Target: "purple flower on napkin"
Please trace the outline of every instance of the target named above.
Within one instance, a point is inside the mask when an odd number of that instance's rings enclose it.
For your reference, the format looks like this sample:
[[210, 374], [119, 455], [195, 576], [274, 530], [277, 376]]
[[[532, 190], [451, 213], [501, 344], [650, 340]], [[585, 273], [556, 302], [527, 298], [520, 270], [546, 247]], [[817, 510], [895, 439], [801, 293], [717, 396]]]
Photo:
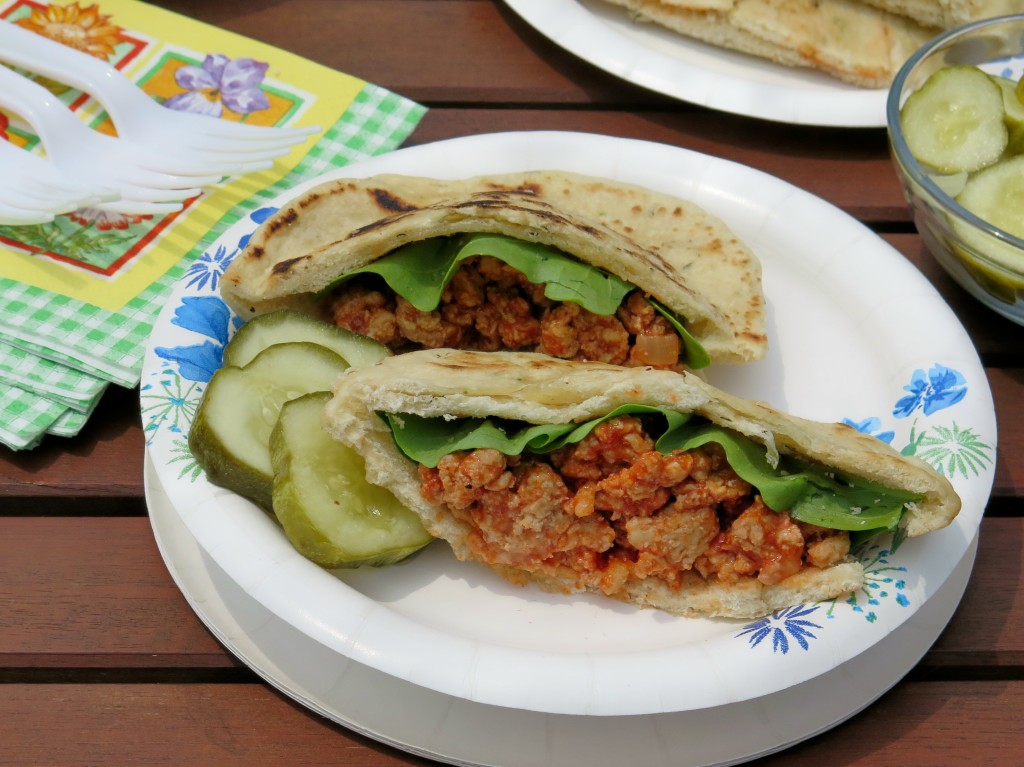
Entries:
[[266, 95], [260, 88], [269, 65], [246, 57], [232, 60], [222, 54], [207, 55], [201, 67], [189, 65], [179, 68], [175, 73], [175, 81], [188, 92], [171, 97], [163, 104], [170, 109], [219, 117], [223, 115], [224, 108], [243, 115], [269, 108], [270, 104]]

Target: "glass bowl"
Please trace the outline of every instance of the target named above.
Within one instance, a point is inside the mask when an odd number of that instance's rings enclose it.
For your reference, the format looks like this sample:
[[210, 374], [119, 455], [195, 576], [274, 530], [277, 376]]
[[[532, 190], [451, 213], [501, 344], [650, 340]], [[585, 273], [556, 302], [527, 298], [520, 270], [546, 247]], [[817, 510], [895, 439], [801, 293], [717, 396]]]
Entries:
[[953, 65], [975, 65], [989, 73], [1019, 79], [1024, 71], [1024, 13], [979, 21], [943, 33], [918, 50], [902, 67], [891, 86], [887, 102], [887, 125], [892, 158], [917, 228], [931, 254], [958, 283], [985, 305], [1016, 323], [1024, 325], [1024, 240], [992, 225], [961, 206], [955, 198], [966, 180], [966, 174], [944, 175], [917, 162], [910, 152], [901, 129], [900, 110], [907, 98], [941, 67]]

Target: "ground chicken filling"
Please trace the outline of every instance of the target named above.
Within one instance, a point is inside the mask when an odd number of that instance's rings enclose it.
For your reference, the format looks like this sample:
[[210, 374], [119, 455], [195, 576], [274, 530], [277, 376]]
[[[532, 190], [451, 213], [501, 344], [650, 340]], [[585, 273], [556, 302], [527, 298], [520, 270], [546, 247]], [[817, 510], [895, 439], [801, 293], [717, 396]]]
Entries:
[[347, 281], [333, 294], [327, 308], [330, 319], [339, 326], [370, 337], [399, 352], [425, 348], [454, 348], [487, 351], [505, 350], [538, 352], [565, 359], [598, 361], [620, 365], [679, 369], [681, 339], [667, 319], [656, 311], [639, 290], [627, 295], [615, 315], [601, 316], [572, 303], [554, 302], [544, 296], [544, 286], [530, 283], [523, 273], [495, 258], [484, 256], [465, 260], [444, 290], [438, 309], [428, 312], [420, 311], [376, 278], [362, 275]]
[[808, 568], [823, 568], [844, 560], [850, 549], [849, 534], [802, 523], [766, 507], [757, 492], [727, 465], [723, 449], [714, 443], [694, 450], [659, 453], [639, 417], [623, 416], [602, 422], [581, 441], [547, 455], [506, 456], [490, 448], [446, 455], [435, 469], [420, 466], [422, 492], [431, 503], [442, 504], [472, 528], [468, 544], [475, 556], [485, 562], [553, 576], [573, 572], [579, 586], [614, 594], [637, 579], [656, 578], [675, 588], [698, 573], [703, 579], [729, 583], [754, 578], [769, 586]]

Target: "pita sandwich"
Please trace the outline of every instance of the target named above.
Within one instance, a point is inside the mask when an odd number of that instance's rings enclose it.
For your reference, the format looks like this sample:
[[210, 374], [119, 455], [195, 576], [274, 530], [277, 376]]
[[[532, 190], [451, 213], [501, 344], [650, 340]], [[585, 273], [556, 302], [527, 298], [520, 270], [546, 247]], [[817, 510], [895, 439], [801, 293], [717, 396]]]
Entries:
[[886, 88], [909, 56], [938, 32], [936, 28], [855, 0], [606, 0], [629, 10], [636, 20], [650, 22], [684, 35], [718, 46], [761, 57], [782, 65], [817, 69], [856, 86], [868, 88]]
[[887, 531], [916, 537], [950, 524], [961, 504], [950, 483], [924, 463], [846, 425], [811, 422], [717, 390], [694, 374], [561, 360], [537, 354], [425, 350], [342, 373], [322, 416], [326, 431], [364, 456], [368, 481], [386, 488], [419, 515], [429, 533], [449, 543], [458, 559], [483, 563], [510, 581], [565, 593], [593, 592], [637, 606], [658, 608], [674, 614], [752, 618], [800, 603], [833, 598], [862, 586], [864, 569], [848, 552], [862, 540]]
[[384, 342], [396, 352], [439, 347], [542, 352], [564, 357], [671, 367], [685, 354], [705, 352], [712, 362], [737, 363], [763, 358], [767, 345], [760, 261], [723, 222], [693, 203], [641, 187], [558, 171], [538, 171], [455, 180], [390, 175], [328, 182], [289, 202], [261, 225], [224, 274], [220, 290], [225, 301], [245, 319], [280, 308], [298, 309]]

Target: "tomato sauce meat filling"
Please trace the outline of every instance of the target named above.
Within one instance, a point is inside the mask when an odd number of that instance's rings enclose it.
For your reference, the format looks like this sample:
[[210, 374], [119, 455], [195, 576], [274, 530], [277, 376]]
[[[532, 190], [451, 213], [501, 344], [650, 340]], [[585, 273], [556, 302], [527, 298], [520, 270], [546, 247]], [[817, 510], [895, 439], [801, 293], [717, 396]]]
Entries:
[[554, 301], [545, 296], [543, 285], [532, 284], [522, 272], [491, 256], [477, 256], [463, 262], [443, 290], [439, 306], [434, 311], [421, 311], [374, 276], [364, 274], [344, 282], [333, 294], [326, 309], [330, 320], [339, 326], [377, 340], [397, 352], [428, 348], [453, 348], [482, 351], [532, 351], [564, 359], [597, 361], [619, 365], [680, 369], [681, 339], [667, 319], [659, 314], [639, 289], [627, 294], [616, 313], [604, 317], [575, 303]]
[[624, 415], [601, 422], [584, 439], [545, 455], [506, 456], [490, 447], [445, 455], [434, 469], [420, 465], [421, 490], [428, 501], [445, 506], [472, 529], [468, 544], [476, 556], [489, 564], [509, 566], [533, 573], [562, 577], [571, 572], [578, 587], [596, 588], [611, 596], [636, 579], [656, 578], [675, 588], [696, 574], [707, 580], [729, 583], [755, 578], [765, 585], [775, 584], [807, 568], [825, 568], [842, 561], [850, 551], [849, 533], [809, 525], [766, 507], [756, 490], [729, 467], [723, 449], [713, 442], [694, 449], [659, 453], [639, 417]]

